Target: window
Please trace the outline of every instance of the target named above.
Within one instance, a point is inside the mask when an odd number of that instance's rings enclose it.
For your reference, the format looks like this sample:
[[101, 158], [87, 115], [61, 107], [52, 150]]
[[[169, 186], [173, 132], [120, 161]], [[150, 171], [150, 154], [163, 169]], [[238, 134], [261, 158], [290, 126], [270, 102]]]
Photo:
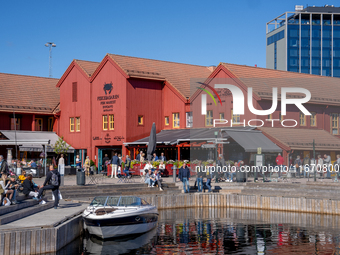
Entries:
[[300, 126], [305, 126], [306, 124], [306, 116], [302, 113], [300, 111], [300, 118], [299, 116], [300, 120]]
[[110, 115], [109, 116], [109, 128], [110, 130], [114, 130], [114, 115], [112, 114]]
[[208, 110], [206, 116], [206, 126], [212, 126], [213, 124], [213, 112], [212, 110]]
[[108, 119], [107, 115], [103, 115], [103, 130], [108, 130]]
[[219, 119], [222, 120], [224, 119], [224, 112], [220, 113], [219, 114]]
[[333, 135], [339, 134], [338, 133], [338, 114], [336, 113], [332, 113], [331, 116], [331, 122], [332, 130], [331, 130]]
[[240, 115], [233, 115], [233, 110], [232, 108], [231, 113], [233, 123], [239, 123], [240, 121]]
[[76, 117], [75, 120], [76, 118], [76, 132], [80, 132], [80, 117]]
[[179, 113], [173, 113], [173, 128], [179, 128], [180, 126], [180, 120]]
[[138, 125], [143, 125], [143, 115], [138, 115]]
[[74, 117], [70, 118], [70, 132], [74, 132], [74, 118], [72, 118]]
[[189, 128], [193, 126], [193, 119], [192, 112], [186, 112], [186, 127]]
[[11, 130], [20, 130], [20, 118], [11, 118]]
[[272, 114], [270, 114], [266, 117], [270, 120], [272, 119]]
[[169, 116], [165, 116], [165, 126], [168, 126], [169, 124]]
[[311, 112], [310, 119], [310, 126], [317, 126], [316, 117], [316, 112]]
[[53, 131], [53, 127], [54, 119], [53, 117], [49, 117], [48, 120], [48, 131]]
[[77, 102], [77, 82], [73, 82], [72, 85], [72, 102]]
[[35, 118], [35, 131], [43, 131], [43, 119], [41, 118]]

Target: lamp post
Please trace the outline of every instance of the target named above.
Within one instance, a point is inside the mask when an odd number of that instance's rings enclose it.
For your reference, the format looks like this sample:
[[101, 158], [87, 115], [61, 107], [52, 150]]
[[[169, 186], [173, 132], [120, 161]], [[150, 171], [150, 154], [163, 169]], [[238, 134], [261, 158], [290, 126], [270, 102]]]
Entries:
[[47, 47], [49, 47], [49, 77], [52, 78], [52, 47], [56, 47], [56, 44], [52, 42], [48, 42], [44, 45]]
[[217, 159], [218, 155], [218, 143], [217, 141], [218, 131], [216, 131], [214, 132], [215, 138], [216, 149], [215, 158], [215, 163], [216, 161], [215, 168], [215, 173], [216, 183], [218, 182], [217, 171], [217, 163], [218, 157]]

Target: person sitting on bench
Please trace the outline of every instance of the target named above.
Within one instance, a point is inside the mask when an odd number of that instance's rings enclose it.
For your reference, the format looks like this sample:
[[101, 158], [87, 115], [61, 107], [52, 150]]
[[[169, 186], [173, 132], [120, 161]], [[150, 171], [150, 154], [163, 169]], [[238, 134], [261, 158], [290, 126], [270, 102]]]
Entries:
[[163, 191], [162, 185], [161, 178], [160, 174], [158, 170], [155, 170], [154, 175], [155, 186], [157, 184], [160, 190]]
[[33, 176], [30, 173], [25, 180], [23, 182], [23, 193], [24, 195], [29, 197], [33, 197], [33, 199], [38, 200], [38, 192], [35, 191], [34, 185], [32, 181]]

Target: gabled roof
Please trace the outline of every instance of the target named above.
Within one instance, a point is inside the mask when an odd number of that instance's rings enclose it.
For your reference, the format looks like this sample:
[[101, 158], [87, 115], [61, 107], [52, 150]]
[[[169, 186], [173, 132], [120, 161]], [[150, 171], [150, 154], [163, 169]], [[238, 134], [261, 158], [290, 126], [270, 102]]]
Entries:
[[174, 87], [185, 97], [190, 97], [190, 79], [197, 78], [207, 78], [211, 74], [211, 70], [206, 66], [202, 66], [178, 63], [165, 61], [141, 58], [117, 55], [113, 54], [108, 54], [117, 65], [130, 77], [161, 80], [166, 80]]
[[60, 87], [61, 85], [74, 67], [76, 67], [80, 69], [83, 73], [84, 76], [89, 80], [100, 64], [99, 62], [88, 61], [82, 60], [73, 60], [64, 73], [56, 85], [56, 87]]
[[74, 60], [83, 70], [87, 75], [89, 77], [93, 76], [92, 75], [95, 71], [99, 65], [101, 63], [97, 62], [90, 61], [78, 60]]
[[34, 113], [51, 114], [59, 102], [59, 89], [55, 87], [59, 79], [21, 75], [2, 73], [0, 73], [0, 111], [13, 112], [25, 112]]
[[313, 150], [313, 138], [315, 141], [315, 150], [336, 151], [340, 151], [340, 139], [332, 135], [328, 132], [324, 130], [318, 129], [313, 129], [291, 128], [280, 128], [262, 127], [258, 129], [260, 130], [276, 140], [286, 146], [292, 149], [299, 150]]
[[[222, 65], [247, 87], [252, 87], [255, 94], [264, 99], [272, 99], [272, 87], [278, 87], [278, 98], [281, 98], [280, 94], [282, 87], [298, 87], [308, 89], [311, 93], [311, 99], [309, 102], [313, 103], [335, 105], [340, 105], [340, 79], [338, 78], [323, 76], [284, 71], [234, 64], [222, 63], [219, 65]], [[295, 97], [305, 97], [304, 94], [292, 94]]]

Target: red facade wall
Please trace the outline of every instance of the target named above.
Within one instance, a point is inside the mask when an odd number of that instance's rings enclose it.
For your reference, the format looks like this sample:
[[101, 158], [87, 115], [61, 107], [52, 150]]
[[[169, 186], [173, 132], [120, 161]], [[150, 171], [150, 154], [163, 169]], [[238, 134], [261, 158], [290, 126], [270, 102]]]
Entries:
[[[172, 128], [172, 114], [176, 112], [180, 112], [180, 128], [185, 128], [186, 124], [185, 117], [186, 108], [185, 104], [186, 100], [170, 85], [163, 81], [150, 80], [138, 78], [129, 78], [111, 58], [105, 57], [90, 81], [79, 67], [75, 64], [61, 84], [60, 89], [60, 103], [61, 115], [54, 127], [58, 132], [58, 136], [64, 136], [65, 141], [71, 145], [76, 149], [87, 149], [87, 155], [94, 160], [98, 153], [98, 148], [105, 149], [117, 149], [122, 148], [123, 155], [126, 155], [128, 152], [123, 143], [137, 140], [149, 136], [153, 122], [155, 122], [157, 133], [166, 128]], [[81, 117], [81, 132], [70, 132], [69, 117]], [[108, 115], [108, 127], [110, 114], [114, 115], [114, 130], [103, 130], [103, 115]], [[78, 102], [72, 102], [72, 83], [77, 81], [78, 87]], [[165, 127], [164, 120], [165, 115], [170, 117], [170, 125]], [[107, 89], [105, 94], [104, 86], [111, 86], [105, 84], [112, 84], [112, 87], [111, 94]], [[138, 125], [138, 115], [143, 116], [143, 125]]]
[[[163, 114], [161, 122], [162, 128], [163, 129], [173, 129], [173, 113], [177, 113], [178, 111], [180, 118], [180, 128], [186, 128], [186, 111], [185, 102], [179, 95], [175, 93], [173, 88], [169, 87], [172, 85], [165, 85], [162, 92], [163, 110]], [[167, 127], [165, 124], [165, 116], [169, 116], [169, 124]]]
[[[96, 146], [104, 147], [115, 146], [121, 146], [126, 138], [126, 120], [127, 116], [126, 111], [126, 79], [115, 65], [111, 61], [107, 61], [92, 82], [92, 134], [91, 141], [93, 149]], [[103, 115], [109, 116], [110, 114], [114, 114], [114, 130], [103, 130]], [[112, 83], [112, 88], [111, 94], [108, 90], [106, 95], [105, 93], [103, 85]], [[113, 97], [114, 99], [101, 100], [106, 96]], [[116, 137], [122, 137], [120, 141]], [[92, 157], [94, 159], [94, 151]]]
[[[162, 103], [164, 99], [162, 91], [163, 83], [162, 81], [158, 81], [138, 79], [128, 79], [126, 83], [126, 121], [127, 125], [126, 136], [126, 141], [130, 142], [149, 136], [150, 132], [153, 122], [157, 123], [156, 124], [156, 131], [159, 132], [162, 130]], [[143, 125], [138, 125], [138, 115], [143, 116]]]
[[[60, 137], [63, 136], [65, 141], [73, 147], [77, 149], [89, 149], [91, 134], [89, 127], [90, 127], [90, 83], [89, 81], [81, 69], [76, 65], [75, 65], [65, 79], [60, 87], [60, 105], [61, 115], [59, 119], [59, 130], [58, 134]], [[70, 132], [70, 117], [80, 117], [80, 132]], [[72, 102], [72, 83], [77, 81], [77, 102]]]

